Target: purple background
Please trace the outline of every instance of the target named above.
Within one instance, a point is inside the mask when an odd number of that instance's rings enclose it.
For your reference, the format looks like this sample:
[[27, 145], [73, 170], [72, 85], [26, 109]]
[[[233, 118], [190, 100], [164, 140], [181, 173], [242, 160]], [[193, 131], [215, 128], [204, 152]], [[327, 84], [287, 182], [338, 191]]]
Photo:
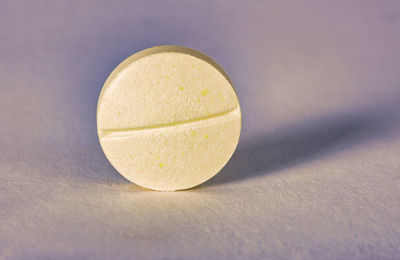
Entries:
[[[400, 252], [400, 1], [45, 1], [5, 1], [0, 4], [0, 258], [25, 259], [104, 258], [169, 259], [397, 259]], [[216, 177], [197, 188], [182, 192], [166, 193], [148, 191], [129, 183], [111, 167], [100, 148], [97, 137], [95, 116], [97, 99], [104, 81], [116, 65], [135, 52], [151, 46], [165, 44], [184, 45], [206, 53], [222, 65], [235, 84], [243, 111], [243, 131], [238, 149], [228, 164]]]

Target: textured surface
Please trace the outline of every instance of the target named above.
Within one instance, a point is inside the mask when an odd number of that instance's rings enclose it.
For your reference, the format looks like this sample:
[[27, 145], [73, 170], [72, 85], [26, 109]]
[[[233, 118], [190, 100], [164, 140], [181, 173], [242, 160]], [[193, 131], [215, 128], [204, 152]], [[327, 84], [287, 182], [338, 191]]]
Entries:
[[97, 108], [97, 126], [100, 143], [104, 153], [116, 170], [129, 180], [146, 188], [162, 191], [173, 191], [191, 188], [204, 182], [218, 173], [231, 157], [239, 141], [241, 125], [241, 114], [236, 94], [224, 70], [208, 57], [194, 50], [177, 46], [160, 46], [147, 49], [133, 55], [124, 61], [111, 73], [101, 91]]
[[[166, 46], [147, 49], [125, 60], [105, 84], [99, 99], [97, 115], [99, 129], [121, 129], [144, 128], [183, 123], [232, 111], [239, 106], [234, 90], [225, 76], [214, 66], [203, 59], [192, 56], [200, 53], [175, 46]], [[185, 50], [193, 52], [193, 55], [184, 52]]]
[[[2, 1], [0, 11], [0, 112], [0, 258], [39, 259], [48, 258], [67, 259], [122, 258], [151, 259], [157, 258], [172, 259], [395, 259], [399, 257], [400, 231], [400, 117], [399, 69], [400, 65], [400, 7], [398, 1], [261, 1], [246, 5], [241, 1], [167, 1], [139, 3], [119, 1], [78, 1]], [[148, 47], [163, 44], [176, 44], [190, 46], [211, 56], [225, 68], [237, 88], [242, 110], [243, 128], [238, 149], [221, 173], [197, 188], [182, 192], [163, 193], [144, 190], [123, 179], [110, 165], [101, 150], [96, 133], [96, 106], [100, 88], [113, 68], [132, 53]]]

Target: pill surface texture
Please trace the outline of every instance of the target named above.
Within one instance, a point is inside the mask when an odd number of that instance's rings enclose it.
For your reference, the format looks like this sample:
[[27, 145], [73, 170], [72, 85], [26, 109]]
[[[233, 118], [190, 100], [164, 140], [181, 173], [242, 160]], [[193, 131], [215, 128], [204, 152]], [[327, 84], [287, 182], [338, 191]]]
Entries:
[[121, 63], [111, 74], [105, 83], [99, 97], [97, 109], [97, 126], [100, 143], [105, 155], [116, 170], [129, 180], [141, 186], [151, 189], [163, 191], [172, 191], [191, 188], [204, 182], [218, 173], [231, 157], [238, 143], [241, 127], [241, 114], [238, 100], [234, 89], [229, 79], [221, 67], [204, 54], [188, 48], [177, 46], [158, 46], [136, 53]]

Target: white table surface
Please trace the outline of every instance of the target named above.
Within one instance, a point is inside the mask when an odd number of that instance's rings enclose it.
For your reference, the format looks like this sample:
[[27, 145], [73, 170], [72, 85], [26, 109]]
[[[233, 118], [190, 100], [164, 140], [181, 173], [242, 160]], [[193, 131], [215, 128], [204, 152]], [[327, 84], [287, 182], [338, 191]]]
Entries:
[[[400, 1], [140, 1], [22, 1], [4, 0], [0, 5], [0, 259], [400, 259]], [[95, 114], [98, 95], [105, 80], [114, 67], [131, 54], [144, 48], [164, 44], [177, 44], [195, 48], [211, 56], [224, 67], [236, 86], [243, 112], [243, 128], [239, 147], [229, 163], [215, 178], [196, 188], [187, 191], [167, 193], [148, 191], [128, 182], [116, 172], [105, 158], [97, 139]]]

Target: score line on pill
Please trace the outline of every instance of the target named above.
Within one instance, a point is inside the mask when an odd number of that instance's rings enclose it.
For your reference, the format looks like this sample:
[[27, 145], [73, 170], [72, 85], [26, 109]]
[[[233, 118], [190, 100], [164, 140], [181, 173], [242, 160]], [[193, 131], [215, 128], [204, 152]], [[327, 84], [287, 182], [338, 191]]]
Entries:
[[146, 188], [162, 191], [173, 191], [191, 188], [206, 181], [218, 173], [231, 157], [238, 143], [241, 129], [241, 113], [238, 99], [232, 83], [221, 67], [209, 57], [195, 50], [186, 47], [169, 45], [149, 48], [132, 55], [115, 68], [106, 81], [100, 93], [97, 108], [97, 128], [100, 144], [107, 158], [116, 170], [130, 181]]

